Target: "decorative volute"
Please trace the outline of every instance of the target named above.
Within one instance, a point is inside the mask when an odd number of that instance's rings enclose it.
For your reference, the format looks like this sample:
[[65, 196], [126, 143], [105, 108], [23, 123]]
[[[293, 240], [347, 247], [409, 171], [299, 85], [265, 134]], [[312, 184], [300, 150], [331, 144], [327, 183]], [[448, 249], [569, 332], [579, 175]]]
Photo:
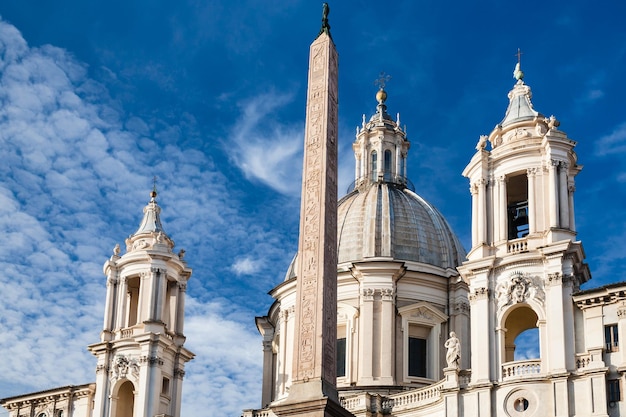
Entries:
[[406, 137], [406, 131], [401, 128], [399, 113], [394, 121], [388, 113], [386, 104], [387, 94], [384, 88], [384, 82], [380, 80], [381, 86], [376, 95], [378, 103], [376, 112], [367, 122], [364, 114], [362, 125], [356, 129], [356, 139], [353, 145], [356, 160], [355, 169], [355, 188], [360, 188], [376, 182], [384, 182], [402, 186], [406, 186], [406, 158], [410, 144]]

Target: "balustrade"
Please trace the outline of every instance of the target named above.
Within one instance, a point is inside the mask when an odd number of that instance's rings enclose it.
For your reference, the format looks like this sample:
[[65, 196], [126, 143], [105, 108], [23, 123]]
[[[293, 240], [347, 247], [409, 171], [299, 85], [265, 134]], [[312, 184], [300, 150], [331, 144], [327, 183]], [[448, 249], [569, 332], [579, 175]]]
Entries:
[[509, 241], [507, 245], [507, 253], [511, 254], [512, 253], [519, 253], [523, 252], [528, 251], [528, 242], [527, 238], [519, 238], [521, 239], [517, 239]]
[[541, 359], [533, 359], [531, 360], [509, 362], [502, 365], [502, 376], [503, 380], [514, 378], [520, 378], [532, 376], [536, 376], [541, 374]]

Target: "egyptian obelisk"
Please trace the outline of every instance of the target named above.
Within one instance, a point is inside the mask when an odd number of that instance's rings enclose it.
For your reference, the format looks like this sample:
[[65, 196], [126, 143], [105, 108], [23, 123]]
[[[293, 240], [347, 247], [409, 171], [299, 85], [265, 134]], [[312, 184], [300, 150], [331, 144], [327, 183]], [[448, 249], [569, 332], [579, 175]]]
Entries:
[[271, 408], [279, 416], [351, 416], [339, 405], [336, 387], [336, 371], [337, 257], [337, 143], [338, 121], [338, 57], [330, 32], [328, 21], [329, 6], [324, 2], [323, 9], [322, 28], [310, 48], [303, 167], [297, 279], [294, 356], [292, 383], [287, 401]]

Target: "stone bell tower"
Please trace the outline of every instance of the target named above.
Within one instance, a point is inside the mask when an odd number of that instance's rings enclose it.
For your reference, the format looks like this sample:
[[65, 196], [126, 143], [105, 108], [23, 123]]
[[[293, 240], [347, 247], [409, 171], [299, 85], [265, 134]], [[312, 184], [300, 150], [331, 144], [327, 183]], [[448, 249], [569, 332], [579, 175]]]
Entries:
[[174, 243], [164, 231], [160, 219], [160, 208], [156, 201], [157, 193], [153, 190], [138, 230], [126, 240], [126, 253], [122, 255], [118, 244], [113, 255], [105, 264], [103, 270], [107, 278], [107, 288], [103, 328], [100, 342], [90, 345], [89, 349], [97, 358], [97, 375], [93, 417], [144, 417], [165, 416], [180, 417], [180, 412], [184, 364], [195, 356], [183, 346], [185, 339], [183, 332], [185, 294], [187, 282], [192, 272], [183, 258], [184, 250], [173, 253]]
[[[518, 62], [513, 75], [517, 81], [508, 95], [509, 104], [504, 118], [488, 136], [481, 136], [476, 147], [477, 151], [462, 174], [469, 179], [472, 198], [472, 247], [459, 271], [470, 287], [471, 328], [471, 384], [479, 391], [484, 387], [484, 393], [477, 393], [479, 408], [488, 407], [496, 396], [490, 397], [495, 382], [502, 382], [521, 376], [520, 372], [533, 373], [550, 384], [554, 395], [544, 400], [553, 402], [554, 415], [568, 415], [568, 373], [575, 371], [574, 310], [571, 296], [590, 276], [581, 242], [575, 240], [574, 202], [575, 178], [581, 169], [574, 151], [575, 142], [559, 129], [559, 123], [554, 116], [545, 117], [533, 108], [531, 90], [523, 81], [524, 75]], [[516, 355], [516, 337], [526, 330], [536, 331], [539, 340], [535, 359], [525, 360], [522, 367]]]

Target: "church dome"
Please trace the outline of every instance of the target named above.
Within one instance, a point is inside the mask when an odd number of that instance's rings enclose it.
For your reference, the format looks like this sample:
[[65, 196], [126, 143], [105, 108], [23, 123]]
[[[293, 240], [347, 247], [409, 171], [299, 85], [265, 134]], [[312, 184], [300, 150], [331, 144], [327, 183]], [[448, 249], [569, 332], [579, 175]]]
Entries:
[[[354, 188], [338, 202], [338, 221], [337, 225], [338, 263], [359, 262], [383, 258], [388, 260], [416, 262], [444, 269], [455, 268], [465, 260], [466, 252], [444, 217], [434, 206], [411, 190], [412, 186], [406, 177], [406, 159], [410, 144], [406, 137], [406, 132], [401, 127], [399, 113], [394, 121], [387, 112], [386, 100], [387, 94], [381, 86], [376, 96], [378, 103], [376, 112], [367, 122], [364, 114], [361, 126], [357, 127], [356, 140], [353, 144], [356, 162]], [[297, 275], [297, 257], [295, 257], [286, 273], [285, 281]]]
[[440, 212], [431, 204], [407, 188], [386, 182], [376, 182], [363, 189], [355, 190], [341, 199], [338, 208], [338, 263], [355, 262], [376, 257], [388, 257], [397, 260], [418, 262], [442, 268], [453, 268], [461, 264], [465, 257], [465, 250]]

